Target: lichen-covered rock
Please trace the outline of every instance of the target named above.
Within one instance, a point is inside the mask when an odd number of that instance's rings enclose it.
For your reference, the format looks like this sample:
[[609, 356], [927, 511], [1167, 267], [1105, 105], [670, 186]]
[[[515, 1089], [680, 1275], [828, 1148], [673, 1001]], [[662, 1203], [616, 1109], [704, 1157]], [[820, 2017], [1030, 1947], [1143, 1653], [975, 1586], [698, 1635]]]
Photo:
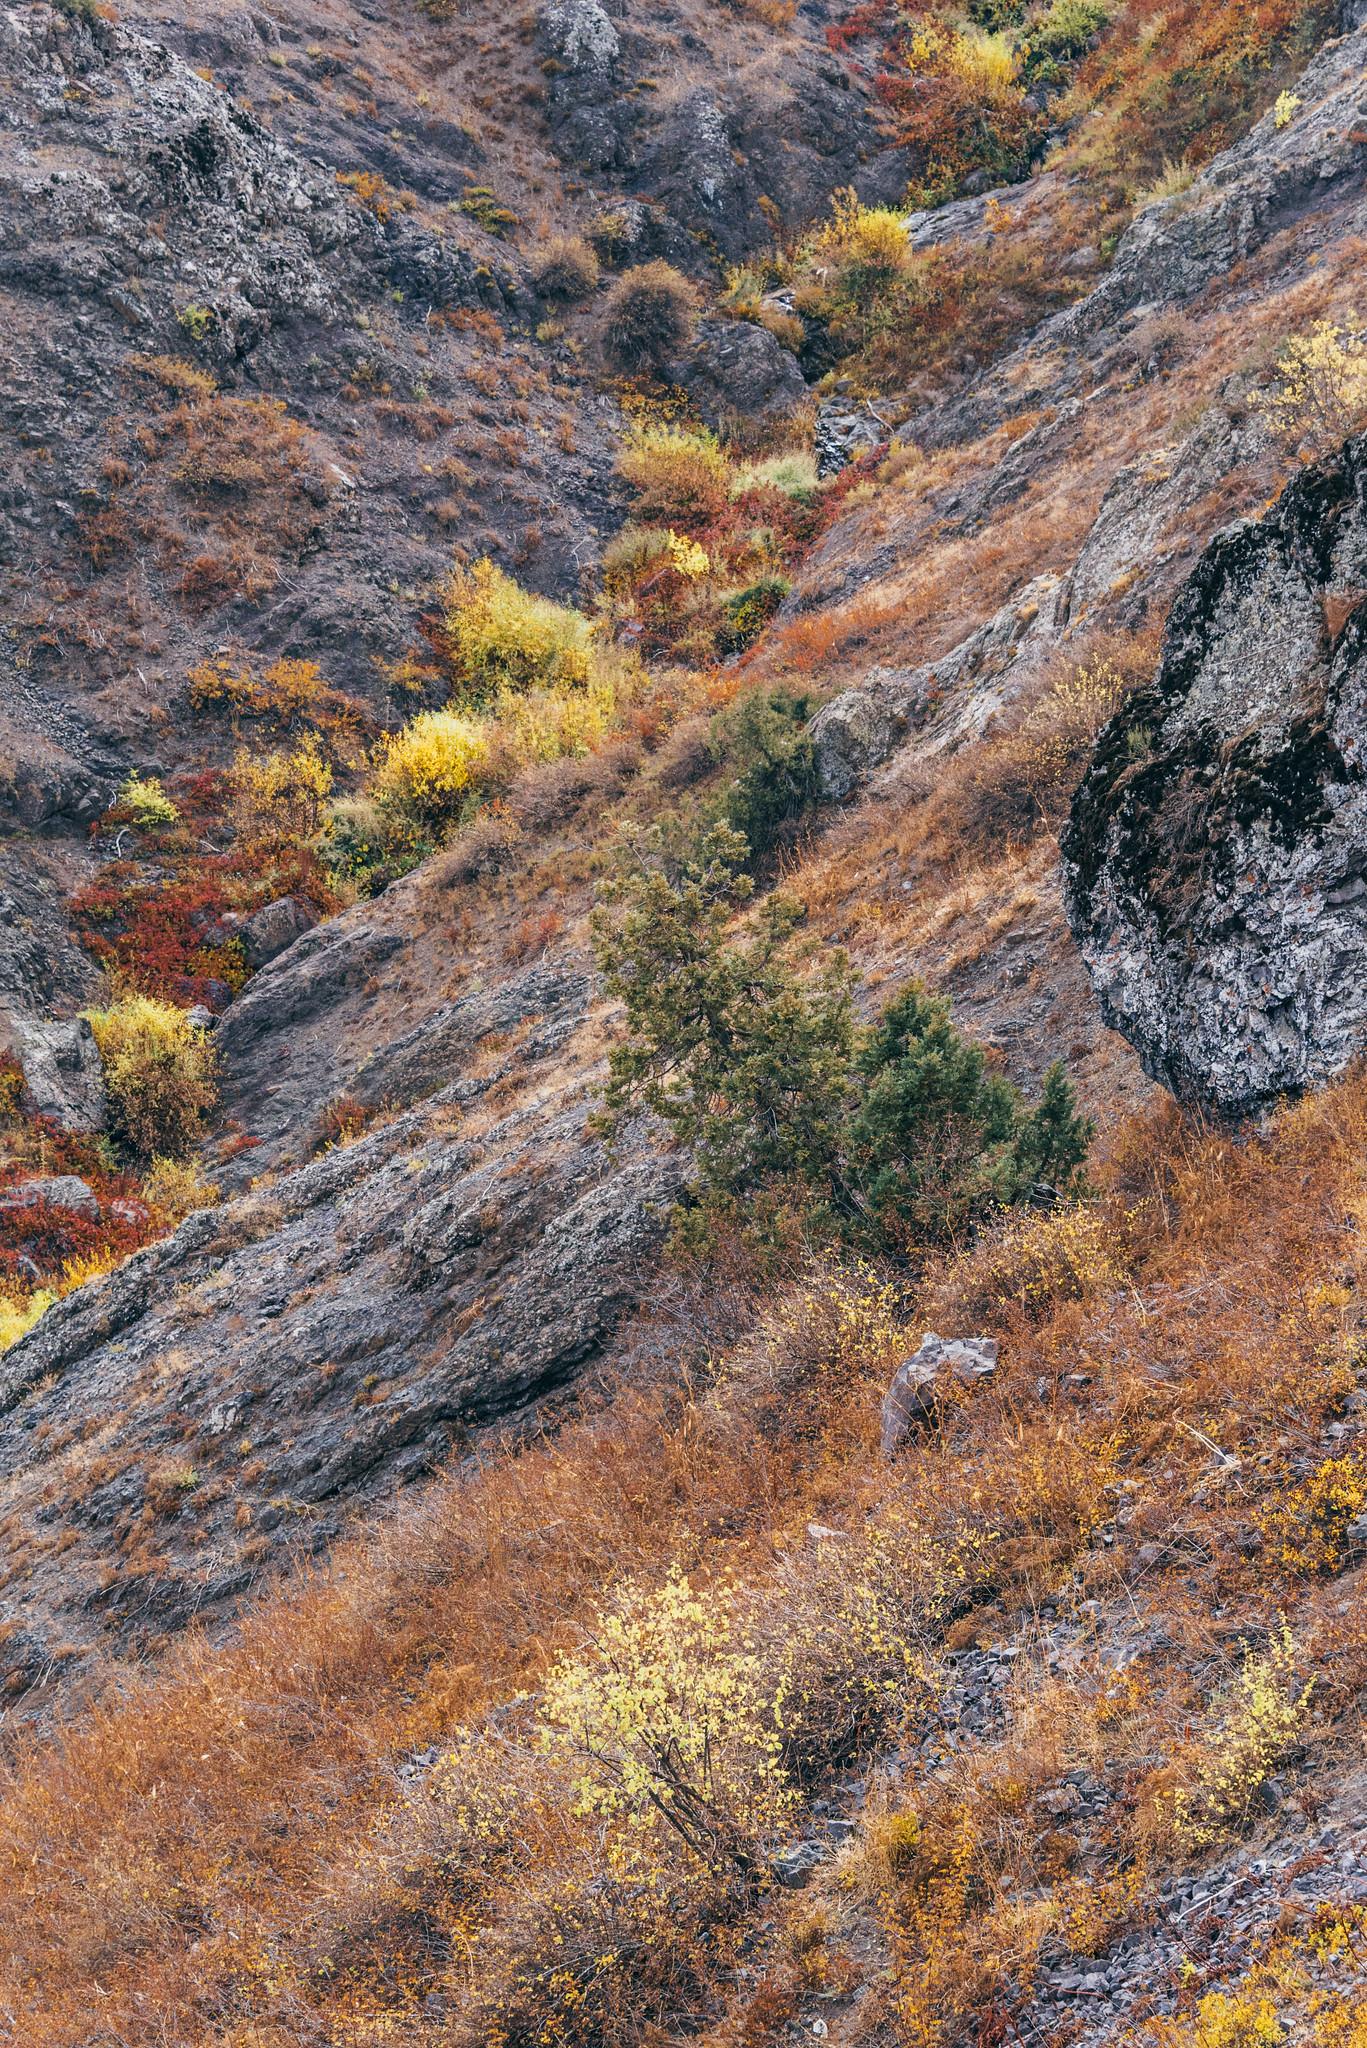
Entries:
[[852, 461], [889, 439], [888, 427], [868, 405], [860, 406], [838, 399], [825, 401], [818, 406], [814, 431], [814, 446], [818, 475], [823, 479], [836, 475]]
[[248, 966], [254, 969], [265, 965], [274, 959], [317, 923], [316, 913], [298, 896], [286, 896], [265, 904], [242, 921], [239, 934]]
[[24, 1079], [26, 1106], [32, 1114], [49, 1118], [67, 1130], [90, 1133], [104, 1128], [107, 1111], [102, 1065], [91, 1028], [84, 1018], [41, 1023], [30, 1019], [16, 1024], [11, 1031]]
[[1135, 1045], [1149, 1073], [1179, 1093], [1235, 1116], [1259, 1112], [1283, 1095], [1323, 1084], [1367, 1046], [1367, 505], [1367, 438], [1296, 477], [1271, 515], [1218, 535], [1173, 605], [1159, 674], [1102, 732], [1062, 845], [1068, 912], [1109, 1021]]
[[10, 1184], [0, 1192], [0, 1211], [39, 1206], [64, 1210], [91, 1220], [98, 1220], [101, 1212], [97, 1197], [87, 1183], [78, 1176], [69, 1174], [36, 1178]]
[[545, 53], [543, 67], [547, 81], [547, 102], [555, 127], [557, 145], [563, 157], [585, 170], [600, 172], [623, 165], [635, 116], [634, 104], [620, 91], [621, 36], [600, 0], [546, 0], [538, 15], [538, 42]]

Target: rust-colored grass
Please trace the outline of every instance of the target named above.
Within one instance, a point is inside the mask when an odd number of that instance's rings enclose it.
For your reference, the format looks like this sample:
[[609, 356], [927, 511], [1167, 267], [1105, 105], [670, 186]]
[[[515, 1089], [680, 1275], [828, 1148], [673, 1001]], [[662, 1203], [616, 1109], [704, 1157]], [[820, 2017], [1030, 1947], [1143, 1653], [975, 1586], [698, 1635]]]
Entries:
[[[1349, 1081], [1281, 1117], [1265, 1139], [1237, 1143], [1169, 1110], [1131, 1124], [1116, 1140], [1095, 1222], [1021, 1225], [936, 1269], [905, 1324], [993, 1330], [1006, 1361], [997, 1385], [951, 1409], [918, 1458], [889, 1478], [871, 1454], [876, 1394], [895, 1358], [896, 1330], [865, 1314], [851, 1355], [822, 1273], [726, 1369], [732, 1393], [622, 1392], [593, 1419], [457, 1481], [293, 1590], [266, 1598], [233, 1644], [187, 1643], [157, 1676], [127, 1679], [52, 1737], [17, 1742], [0, 1799], [9, 1912], [0, 1935], [0, 2005], [33, 2048], [76, 2048], [97, 2013], [108, 2038], [130, 2043], [348, 2040], [342, 2012], [404, 2010], [413, 2042], [448, 2038], [421, 2021], [363, 1938], [382, 1900], [355, 1887], [396, 1818], [393, 1765], [537, 1678], [607, 1585], [661, 1574], [670, 1561], [738, 1575], [770, 1633], [799, 1626], [801, 1581], [782, 1562], [812, 1518], [852, 1530], [893, 1493], [919, 1514], [977, 1514], [999, 1522], [994, 1594], [972, 1624], [976, 1635], [1011, 1635], [1042, 1601], [1155, 1602], [1172, 1636], [1150, 1695], [1132, 1704], [1118, 1758], [1147, 1746], [1180, 1760], [1196, 1673], [1236, 1668], [1238, 1630], [1255, 1635], [1283, 1611], [1321, 1688], [1321, 1719], [1354, 1712], [1367, 1670], [1323, 1592], [1238, 1541], [1250, 1512], [1319, 1456], [1326, 1425], [1358, 1378], [1360, 1234], [1346, 1226], [1367, 1212], [1367, 1082]], [[978, 1843], [1015, 1777], [1006, 1751], [961, 1787]], [[907, 1985], [923, 1981], [928, 1920], [909, 1912], [883, 1930]], [[404, 1951], [420, 1991], [450, 1992], [449, 1958]], [[346, 1963], [350, 1928], [363, 1985], [306, 1968], [321, 1943]], [[955, 1909], [976, 1956], [984, 1893], [974, 1886]], [[1135, 1785], [1127, 1809], [1139, 1840], [1147, 1790]], [[1168, 1564], [1145, 1565], [1139, 1551], [1157, 1536]], [[1086, 1869], [1075, 1845], [1056, 1884]], [[1029, 1767], [1049, 1778], [1054, 1748]], [[574, 1869], [593, 1845], [573, 1836]]]

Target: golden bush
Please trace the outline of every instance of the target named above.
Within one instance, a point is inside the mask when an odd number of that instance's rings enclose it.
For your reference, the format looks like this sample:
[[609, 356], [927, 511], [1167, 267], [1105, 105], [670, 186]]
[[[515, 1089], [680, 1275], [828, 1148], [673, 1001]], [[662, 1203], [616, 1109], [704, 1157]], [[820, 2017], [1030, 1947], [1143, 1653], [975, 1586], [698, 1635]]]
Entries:
[[676, 269], [660, 259], [626, 270], [611, 288], [604, 310], [602, 329], [603, 348], [611, 364], [625, 373], [659, 374], [687, 343], [699, 305], [697, 289]]
[[372, 786], [373, 797], [382, 812], [396, 813], [423, 829], [439, 831], [460, 819], [477, 792], [492, 751], [489, 721], [451, 710], [425, 712], [382, 742]]
[[27, 1294], [0, 1292], [0, 1353], [7, 1351], [32, 1329], [56, 1297], [49, 1289], [39, 1289]]
[[1127, 1268], [1123, 1235], [1114, 1215], [1087, 1203], [1069, 1203], [1045, 1212], [1029, 1212], [1008, 1220], [969, 1249], [946, 1262], [926, 1292], [924, 1313], [935, 1322], [995, 1323], [1009, 1307], [1032, 1322], [1044, 1320], [1065, 1303], [1104, 1298], [1125, 1283]]
[[574, 609], [525, 591], [490, 560], [484, 557], [467, 569], [456, 569], [444, 591], [444, 632], [458, 684], [469, 698], [482, 701], [500, 690], [542, 687], [576, 687], [587, 683], [591, 668], [591, 633], [588, 621]]
[[157, 777], [142, 777], [135, 773], [127, 778], [118, 793], [116, 804], [128, 813], [131, 823], [139, 829], [152, 829], [177, 822], [181, 814]]
[[333, 785], [333, 771], [311, 736], [296, 747], [257, 755], [240, 748], [228, 773], [228, 813], [238, 838], [249, 847], [308, 842], [316, 837], [323, 826]]
[[1260, 403], [1276, 434], [1302, 453], [1325, 453], [1358, 429], [1367, 418], [1367, 337], [1322, 320], [1307, 334], [1292, 336], [1277, 363], [1278, 384]]
[[204, 1032], [192, 1024], [184, 1011], [147, 995], [128, 995], [103, 1010], [87, 1013], [102, 1062], [113, 1133], [136, 1159], [184, 1158], [201, 1136], [217, 1101], [214, 1052]]
[[665, 425], [643, 425], [631, 432], [618, 458], [618, 472], [635, 492], [637, 518], [648, 525], [699, 529], [711, 523], [726, 506], [731, 469], [715, 436], [707, 430]]
[[817, 264], [831, 265], [851, 282], [876, 279], [885, 280], [911, 267], [912, 254], [902, 215], [895, 209], [863, 206], [852, 187], [835, 193], [831, 221], [816, 238], [812, 251]]
[[599, 279], [599, 260], [591, 244], [582, 236], [562, 236], [549, 239], [533, 252], [530, 275], [534, 288], [542, 297], [575, 300], [585, 298], [594, 291]]
[[196, 1162], [158, 1156], [153, 1158], [150, 1169], [142, 1184], [141, 1195], [150, 1208], [168, 1224], [178, 1224], [191, 1214], [210, 1206], [218, 1199], [219, 1188], [205, 1178]]
[[956, 34], [947, 56], [947, 67], [974, 98], [990, 106], [1007, 103], [1018, 92], [1018, 65], [1016, 53], [1006, 35], [968, 27]]
[[1313, 1679], [1302, 1683], [1298, 1675], [1299, 1651], [1284, 1622], [1262, 1653], [1249, 1652], [1219, 1716], [1180, 1764], [1180, 1781], [1171, 1795], [1173, 1824], [1179, 1842], [1197, 1848], [1212, 1847], [1247, 1822], [1260, 1789], [1298, 1737], [1313, 1688]]
[[563, 1659], [548, 1677], [541, 1704], [545, 1747], [576, 1760], [575, 1804], [577, 1812], [652, 1828], [662, 1822], [705, 1863], [754, 1868], [762, 1846], [792, 1804], [793, 1792], [780, 1762], [781, 1744], [759, 1657], [726, 1585], [695, 1589], [677, 1568], [657, 1587], [628, 1586], [597, 1621], [590, 1655]]
[[1280, 1494], [1259, 1512], [1257, 1520], [1274, 1561], [1290, 1571], [1308, 1574], [1331, 1574], [1341, 1567], [1347, 1555], [1350, 1529], [1367, 1508], [1367, 1459], [1361, 1453], [1326, 1459], [1311, 1476]]

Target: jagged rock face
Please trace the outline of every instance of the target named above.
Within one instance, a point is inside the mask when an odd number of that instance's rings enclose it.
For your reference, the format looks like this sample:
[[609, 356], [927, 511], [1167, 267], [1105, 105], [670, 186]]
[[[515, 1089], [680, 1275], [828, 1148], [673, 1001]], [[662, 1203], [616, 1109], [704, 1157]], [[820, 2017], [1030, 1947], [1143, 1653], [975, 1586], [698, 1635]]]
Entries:
[[[58, 1306], [0, 1360], [0, 1496], [41, 1531], [32, 1570], [0, 1595], [0, 1695], [41, 1684], [53, 1644], [139, 1646], [203, 1613], [228, 1610], [264, 1570], [333, 1541], [356, 1506], [378, 1509], [488, 1427], [513, 1427], [630, 1342], [629, 1319], [651, 1290], [670, 1210], [685, 1181], [684, 1163], [631, 1130], [611, 1157], [585, 1130], [601, 1059], [588, 958], [570, 947], [442, 997], [423, 877], [409, 876], [379, 897], [303, 934], [270, 962], [215, 1026], [225, 1114], [240, 1141], [207, 1167], [226, 1199]], [[31, 1093], [42, 1079], [35, 1055], [48, 1052], [48, 1081], [74, 1099], [77, 1075], [56, 1058], [82, 1048], [100, 1072], [88, 1025], [78, 1019], [21, 1036]], [[115, 1545], [149, 1506], [158, 1520], [159, 1569], [104, 1570]], [[324, 1110], [343, 1098], [372, 1129], [328, 1150]], [[193, 1471], [195, 1486], [163, 1498], [157, 1473]], [[98, 1481], [65, 1447], [102, 1443]], [[47, 1180], [46, 1201], [79, 1201], [79, 1183]]]
[[735, 419], [754, 421], [786, 412], [802, 402], [807, 390], [795, 357], [765, 328], [749, 321], [706, 319], [699, 323], [690, 353], [671, 367], [672, 380], [684, 388], [698, 413], [714, 430]]
[[1032, 657], [1047, 657], [1067, 617], [1066, 589], [1055, 576], [1034, 581], [972, 636], [941, 659], [911, 670], [874, 667], [861, 682], [824, 705], [809, 727], [821, 791], [826, 800], [842, 802], [851, 798], [883, 762], [912, 740], [925, 755], [943, 752], [979, 735], [1011, 694], [1015, 694], [1034, 670]]
[[1367, 1047], [1367, 534], [1367, 438], [1298, 476], [1268, 519], [1232, 527], [1216, 539], [1173, 605], [1160, 672], [1103, 730], [1062, 844], [1069, 915], [1108, 1020], [1135, 1045], [1149, 1073], [1182, 1095], [1236, 1116], [1259, 1112], [1281, 1096], [1325, 1083]]
[[538, 17], [539, 43], [546, 53], [547, 101], [563, 157], [588, 171], [598, 172], [622, 166], [635, 109], [621, 97], [619, 76], [622, 45], [618, 30], [598, 0], [547, 0]]
[[[823, 212], [832, 190], [850, 182], [870, 203], [897, 203], [910, 174], [905, 152], [889, 148], [866, 89], [823, 45], [819, 7], [786, 39], [758, 38], [707, 84], [709, 49], [679, 19], [620, 0], [544, 0], [535, 19], [551, 130], [560, 159], [596, 176], [618, 179], [636, 199], [648, 198], [664, 216], [651, 252], [710, 269], [717, 251], [732, 261], [771, 242], [774, 210], [791, 231]], [[661, 78], [683, 81], [657, 99]]]

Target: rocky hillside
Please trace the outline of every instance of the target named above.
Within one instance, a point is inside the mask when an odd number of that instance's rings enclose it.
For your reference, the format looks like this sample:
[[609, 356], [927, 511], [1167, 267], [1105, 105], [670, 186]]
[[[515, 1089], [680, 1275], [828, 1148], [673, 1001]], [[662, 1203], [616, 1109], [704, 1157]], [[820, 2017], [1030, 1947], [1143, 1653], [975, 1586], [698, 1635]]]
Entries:
[[44, 2048], [768, 2045], [1356, 2048], [1367, 1983], [1363, 1719], [1367, 1514], [1361, 946], [1367, 383], [1367, 18], [1360, 5], [978, 0], [973, 5], [554, 0], [514, 16], [474, 0], [320, 0], [308, 8], [0, 6], [0, 440], [0, 1688], [5, 1726], [0, 2037]]

